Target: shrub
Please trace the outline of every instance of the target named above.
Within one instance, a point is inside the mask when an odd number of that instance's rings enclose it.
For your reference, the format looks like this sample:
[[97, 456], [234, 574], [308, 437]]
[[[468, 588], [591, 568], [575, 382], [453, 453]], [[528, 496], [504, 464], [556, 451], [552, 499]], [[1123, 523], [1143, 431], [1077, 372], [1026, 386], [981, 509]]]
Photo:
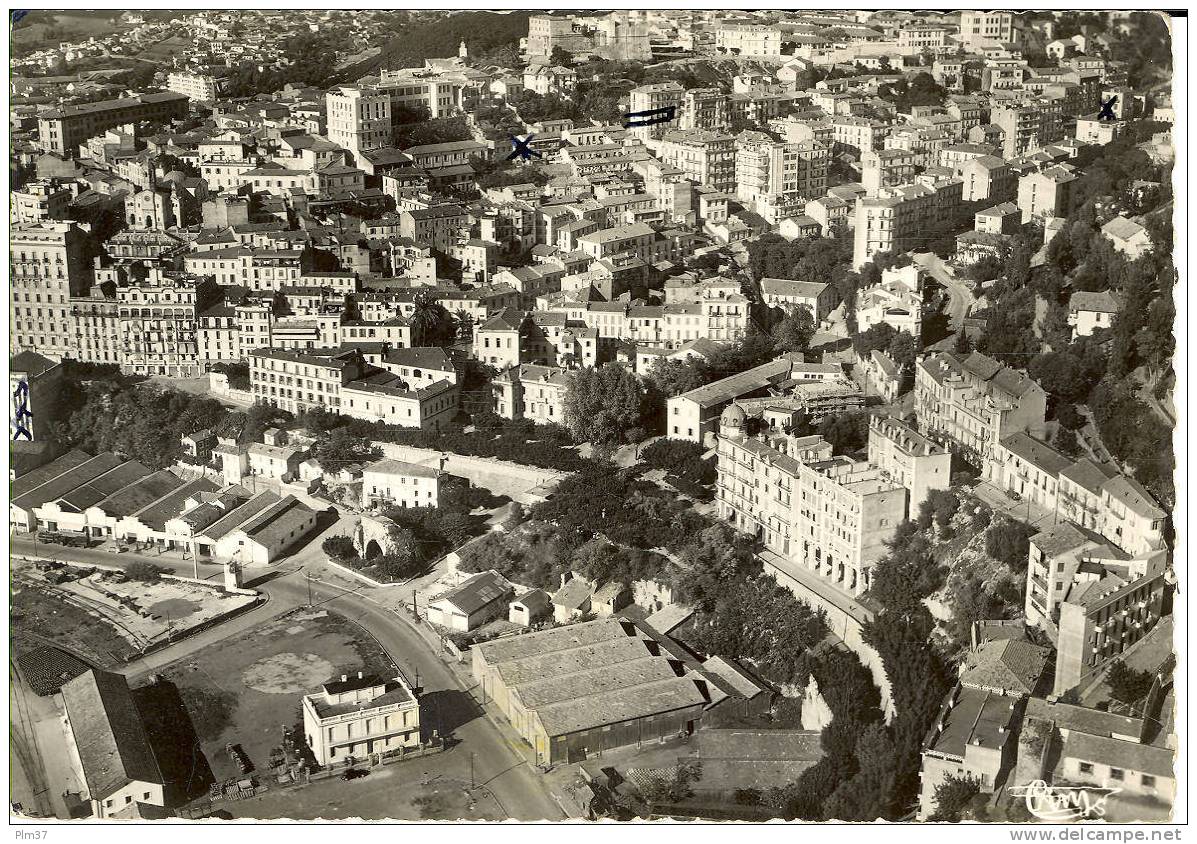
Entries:
[[322, 544], [322, 550], [331, 557], [341, 561], [351, 560], [358, 557], [357, 551], [351, 538], [343, 535], [334, 535], [326, 538]]
[[127, 565], [124, 569], [125, 574], [129, 579], [147, 583], [156, 582], [161, 579], [161, 575], [167, 571], [166, 569], [149, 562], [141, 561], [136, 561]]

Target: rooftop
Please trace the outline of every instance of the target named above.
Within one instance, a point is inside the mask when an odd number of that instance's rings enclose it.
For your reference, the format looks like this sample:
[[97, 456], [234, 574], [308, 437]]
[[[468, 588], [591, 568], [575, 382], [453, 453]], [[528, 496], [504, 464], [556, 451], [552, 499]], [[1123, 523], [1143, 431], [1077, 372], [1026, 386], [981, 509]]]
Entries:
[[506, 601], [512, 592], [512, 587], [505, 578], [493, 571], [485, 571], [477, 574], [455, 587], [441, 594], [435, 599], [434, 603], [446, 602], [468, 616], [498, 600]]
[[62, 694], [72, 735], [77, 748], [88, 791], [93, 799], [101, 800], [132, 782], [160, 783], [164, 781], [126, 679], [123, 675], [93, 669], [62, 686]]

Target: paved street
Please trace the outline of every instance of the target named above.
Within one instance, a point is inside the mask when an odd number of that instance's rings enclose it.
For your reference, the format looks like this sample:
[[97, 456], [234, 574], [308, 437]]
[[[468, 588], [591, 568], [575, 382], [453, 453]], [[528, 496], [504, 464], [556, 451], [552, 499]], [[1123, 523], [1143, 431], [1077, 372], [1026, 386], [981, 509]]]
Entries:
[[961, 329], [975, 298], [972, 292], [955, 275], [954, 271], [933, 252], [912, 254], [913, 261], [946, 289], [949, 299], [947, 314], [949, 327], [955, 332]]
[[[470, 757], [473, 753], [476, 780], [487, 785], [510, 816], [522, 819], [561, 818], [565, 815], [547, 791], [542, 780], [525, 756], [526, 746], [513, 735], [490, 721], [468, 692], [468, 677], [460, 678], [435, 654], [435, 637], [422, 636], [404, 616], [375, 602], [369, 594], [382, 592], [342, 577], [345, 587], [319, 582], [327, 578], [317, 538], [278, 568], [250, 570], [247, 585], [260, 590], [268, 601], [225, 623], [129, 664], [123, 671], [132, 678], [142, 678], [209, 645], [246, 634], [268, 620], [307, 603], [309, 585], [300, 567], [311, 565], [317, 579], [310, 584], [312, 603], [330, 608], [362, 625], [425, 690], [426, 723], [442, 735], [451, 735], [460, 742], [454, 752], [457, 762], [445, 769], [445, 774], [468, 780]], [[114, 555], [99, 550], [53, 547], [52, 555], [58, 559], [114, 565], [137, 559], [130, 554]], [[193, 562], [166, 555], [148, 560], [183, 575], [191, 577]], [[13, 553], [47, 556], [48, 546], [15, 536], [12, 540]], [[220, 566], [202, 564], [201, 576], [214, 580], [220, 579]], [[345, 517], [327, 533], [344, 528]]]

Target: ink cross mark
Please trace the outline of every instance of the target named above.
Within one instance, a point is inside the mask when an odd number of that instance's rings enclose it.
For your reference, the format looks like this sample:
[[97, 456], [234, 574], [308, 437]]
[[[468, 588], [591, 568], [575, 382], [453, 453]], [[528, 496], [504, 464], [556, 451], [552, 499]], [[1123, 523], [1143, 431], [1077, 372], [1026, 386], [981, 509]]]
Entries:
[[512, 143], [512, 151], [506, 158], [510, 161], [519, 158], [523, 160], [528, 161], [534, 158], [543, 158], [543, 155], [538, 151], [531, 149], [529, 145], [532, 140], [535, 136], [535, 133], [531, 133], [526, 138], [522, 139], [515, 136], [509, 136]]
[[29, 441], [33, 440], [32, 434], [26, 423], [32, 420], [32, 412], [28, 409], [29, 385], [27, 380], [21, 379], [13, 393], [15, 408], [13, 422], [12, 441], [18, 441], [24, 439]]
[[1118, 100], [1118, 96], [1116, 94], [1107, 101], [1102, 101], [1101, 108], [1098, 117], [1099, 120], [1116, 120], [1117, 118], [1113, 109]]
[[666, 106], [660, 108], [626, 113], [624, 127], [632, 128], [670, 122], [674, 120], [676, 115], [676, 106]]

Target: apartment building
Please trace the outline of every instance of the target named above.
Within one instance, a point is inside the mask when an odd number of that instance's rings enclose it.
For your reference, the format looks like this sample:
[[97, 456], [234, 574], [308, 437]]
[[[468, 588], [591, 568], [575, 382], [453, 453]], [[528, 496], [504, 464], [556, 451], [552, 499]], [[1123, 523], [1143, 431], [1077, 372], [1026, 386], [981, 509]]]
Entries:
[[68, 208], [74, 197], [72, 190], [54, 179], [27, 182], [21, 190], [15, 190], [10, 193], [10, 225], [29, 224], [37, 224], [66, 218]]
[[853, 266], [859, 270], [880, 251], [906, 252], [923, 245], [937, 233], [951, 230], [960, 214], [963, 184], [960, 179], [919, 176], [917, 183], [893, 188], [881, 187], [875, 197], [863, 196], [857, 198], [854, 228]]
[[114, 100], [56, 106], [38, 114], [39, 144], [44, 151], [63, 157], [73, 155], [79, 146], [90, 138], [118, 126], [148, 121], [167, 122], [187, 115], [189, 108], [188, 96], [172, 91], [163, 91]]
[[917, 170], [921, 168], [918, 155], [912, 151], [900, 149], [882, 149], [884, 150], [864, 152], [861, 156], [861, 183], [865, 186], [866, 196], [876, 197], [882, 187], [892, 188], [913, 183]]
[[93, 281], [94, 269], [91, 259], [92, 246], [88, 234], [71, 222], [51, 222], [40, 224], [15, 224], [10, 231], [10, 349], [14, 354], [28, 349], [55, 360], [74, 355], [75, 339], [71, 313], [71, 299], [88, 294]]
[[736, 138], [735, 175], [735, 194], [741, 201], [752, 204], [771, 225], [779, 221], [776, 213], [764, 214], [775, 210], [784, 202], [796, 203], [796, 209], [804, 206], [806, 200], [824, 195], [827, 187], [827, 170], [830, 156], [827, 148], [813, 141], [790, 143], [777, 142], [760, 132], [743, 132]]
[[882, 470], [868, 462], [831, 456], [831, 446], [819, 437], [791, 438], [786, 436], [758, 439], [746, 435], [747, 413], [735, 402], [720, 414], [718, 445], [718, 513], [736, 529], [760, 539], [773, 552], [800, 563], [830, 583], [856, 596], [868, 589], [873, 565], [886, 553], [885, 543], [907, 513], [907, 490], [882, 474]]
[[990, 112], [990, 122], [1002, 129], [1003, 135], [1001, 155], [1008, 160], [1022, 156], [1040, 149], [1064, 138], [1063, 115], [1060, 101], [1047, 98], [1037, 98], [1029, 101], [994, 105]]
[[1023, 174], [1018, 180], [1017, 203], [1022, 213], [1022, 222], [1027, 223], [1037, 218], [1054, 217], [1067, 217], [1072, 209], [1072, 193], [1077, 177], [1075, 168], [1066, 164], [1047, 166], [1041, 170]]
[[312, 407], [322, 407], [332, 412], [341, 413], [341, 388], [349, 382], [364, 377], [367, 366], [359, 351], [352, 349], [342, 351], [335, 349], [315, 350], [305, 353], [263, 348], [249, 352], [251, 389], [255, 403], [269, 404], [297, 415]]
[[688, 89], [683, 96], [680, 119], [680, 129], [684, 131], [696, 130], [701, 131], [717, 132], [726, 128], [730, 119], [730, 95], [718, 88]]
[[216, 283], [211, 278], [177, 274], [169, 274], [154, 270], [148, 278], [136, 284], [116, 287], [116, 299], [118, 314], [118, 343], [119, 363], [123, 373], [141, 375], [164, 375], [182, 378], [194, 378], [203, 374], [205, 367], [200, 354], [198, 338], [198, 314], [220, 298]]
[[461, 233], [469, 229], [469, 216], [462, 207], [452, 204], [446, 204], [400, 211], [400, 235], [446, 253], [455, 247]]
[[1007, 12], [989, 12], [961, 11], [959, 37], [966, 47], [976, 50], [991, 42], [1002, 44], [1017, 43], [1017, 31], [1014, 25], [1014, 14]]
[[511, 367], [495, 378], [492, 385], [496, 413], [503, 418], [515, 420], [526, 419], [542, 424], [563, 424], [565, 396], [568, 388], [568, 371], [559, 367], [524, 364]]
[[184, 259], [184, 268], [189, 274], [212, 276], [219, 284], [242, 286], [255, 293], [280, 291], [283, 287], [297, 285], [308, 267], [310, 254], [300, 249], [281, 249], [236, 246], [226, 248], [188, 253]]
[[389, 95], [371, 87], [341, 86], [328, 92], [325, 97], [326, 113], [326, 133], [329, 141], [351, 152], [356, 159], [362, 152], [389, 146], [392, 138], [391, 100]]
[[168, 75], [166, 85], [167, 90], [182, 94], [191, 100], [206, 103], [214, 103], [227, 87], [224, 80], [209, 74], [174, 71]]
[[1042, 628], [1057, 648], [1057, 666], [1054, 693], [1059, 695], [1090, 680], [1153, 628], [1162, 616], [1165, 594], [1169, 587], [1168, 554], [1163, 549], [1139, 556], [1129, 555], [1098, 534], [1070, 522], [1060, 523], [1031, 537], [1025, 603], [1027, 623]]
[[1014, 200], [1017, 193], [1017, 178], [1006, 161], [996, 156], [984, 155], [965, 161], [959, 166], [958, 171], [962, 180], [962, 200], [966, 202], [989, 200], [999, 203]]
[[832, 153], [848, 151], [858, 155], [883, 149], [885, 138], [889, 131], [889, 125], [882, 121], [868, 118], [841, 115], [832, 118], [830, 125], [833, 144]]
[[[645, 126], [632, 126], [629, 130], [632, 135], [642, 141], [660, 138], [668, 131], [679, 128], [685, 89], [678, 82], [670, 81], [639, 86], [630, 91], [629, 113], [635, 113], [670, 108], [674, 108], [674, 116], [672, 120], [658, 122]], [[660, 115], [652, 117], [655, 121]]]
[[868, 461], [880, 469], [882, 473], [909, 491], [909, 514], [913, 516], [932, 490], [941, 490], [949, 488], [951, 475], [951, 452], [943, 446], [917, 432], [914, 428], [893, 417], [874, 415], [869, 417]]
[[705, 130], [669, 131], [663, 137], [660, 149], [660, 158], [664, 164], [680, 169], [686, 177], [699, 184], [723, 193], [734, 193], [736, 188], [736, 144], [733, 135]]
[[1046, 392], [1024, 373], [1011, 369], [976, 351], [967, 357], [949, 353], [936, 353], [917, 362], [915, 374], [915, 407], [920, 433], [945, 439], [966, 459], [982, 467], [990, 465], [1002, 440], [1020, 431], [1041, 437], [1045, 431]]
[[[341, 415], [396, 427], [415, 428], [437, 432], [443, 429], [457, 416], [460, 406], [460, 385], [446, 379], [433, 381], [407, 380], [393, 373], [387, 379], [377, 375], [343, 384], [339, 392]], [[381, 363], [386, 364], [385, 356]]]
[[772, 308], [781, 308], [788, 313], [797, 308], [803, 307], [807, 309], [818, 324], [832, 310], [836, 302], [836, 289], [826, 282], [800, 281], [763, 277], [759, 282], [763, 303]]
[[362, 476], [362, 503], [365, 508], [383, 505], [390, 505], [408, 508], [438, 506], [440, 485], [445, 473], [436, 468], [420, 464], [391, 459], [383, 459], [365, 467]]
[[322, 685], [320, 692], [302, 697], [302, 706], [305, 736], [318, 764], [325, 766], [375, 758], [382, 754], [420, 746], [420, 705], [416, 694], [401, 674], [391, 680], [359, 673], [355, 679], [346, 675]]
[[394, 70], [380, 70], [378, 83], [374, 86], [378, 92], [386, 94], [390, 100], [392, 115], [399, 109], [410, 111], [426, 110], [431, 118], [442, 118], [460, 113], [463, 105], [463, 95], [469, 81], [463, 74], [450, 72], [439, 74], [419, 69], [405, 68]]
[[777, 26], [740, 22], [723, 21], [714, 30], [716, 52], [741, 57], [780, 57], [782, 49], [782, 32]]

